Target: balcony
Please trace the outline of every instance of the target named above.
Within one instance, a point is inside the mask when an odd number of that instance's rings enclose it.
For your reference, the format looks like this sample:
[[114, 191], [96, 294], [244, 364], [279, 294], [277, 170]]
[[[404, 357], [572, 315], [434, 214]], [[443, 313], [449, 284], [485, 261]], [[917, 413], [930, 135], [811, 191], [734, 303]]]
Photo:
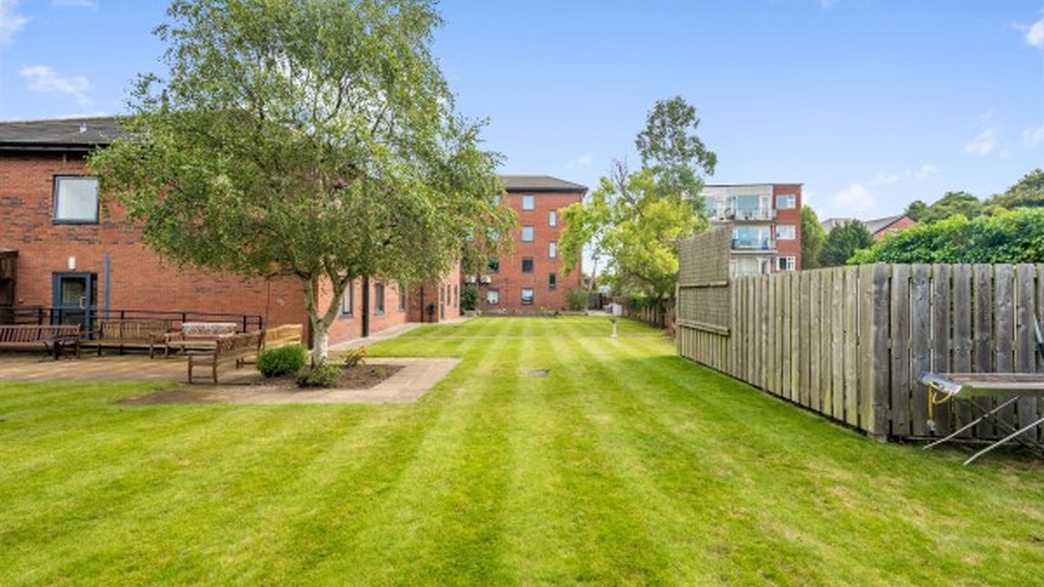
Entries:
[[775, 251], [776, 247], [776, 243], [774, 239], [768, 238], [732, 238], [732, 250], [743, 252], [768, 252]]
[[731, 219], [738, 221], [769, 221], [775, 219], [776, 215], [776, 210], [771, 208], [759, 208], [757, 209], [744, 209], [736, 210], [735, 213]]

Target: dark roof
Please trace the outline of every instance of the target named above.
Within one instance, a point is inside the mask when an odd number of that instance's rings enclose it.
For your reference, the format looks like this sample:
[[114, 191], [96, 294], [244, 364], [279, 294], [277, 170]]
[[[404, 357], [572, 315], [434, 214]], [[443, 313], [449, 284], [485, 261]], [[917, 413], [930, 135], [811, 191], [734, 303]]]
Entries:
[[756, 182], [734, 183], [708, 183], [704, 184], [704, 187], [717, 187], [721, 188], [728, 187], [763, 186], [763, 185], [784, 186], [803, 186], [803, 182], [788, 182], [768, 181], [766, 182]]
[[586, 186], [546, 175], [500, 175], [499, 177], [508, 192], [526, 191], [531, 192], [585, 192], [589, 189]]
[[[873, 235], [885, 229], [905, 217], [905, 213], [886, 217], [861, 221], [866, 227], [869, 232]], [[821, 224], [826, 232], [843, 223], [855, 219], [849, 218], [831, 218], [822, 222]]]
[[85, 151], [97, 146], [104, 146], [109, 144], [121, 133], [117, 117], [78, 117], [57, 119], [0, 122], [0, 150], [58, 150]]

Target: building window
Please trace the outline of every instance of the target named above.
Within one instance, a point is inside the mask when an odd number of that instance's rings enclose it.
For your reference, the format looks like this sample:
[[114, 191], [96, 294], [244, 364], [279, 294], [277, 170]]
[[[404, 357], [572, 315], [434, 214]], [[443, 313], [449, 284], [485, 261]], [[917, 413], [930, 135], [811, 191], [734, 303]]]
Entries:
[[533, 242], [534, 238], [534, 230], [533, 226], [523, 226], [522, 229], [522, 234], [521, 234], [523, 242]]
[[499, 260], [496, 258], [490, 258], [487, 264], [487, 268], [490, 273], [499, 273]]
[[374, 310], [376, 315], [383, 315], [385, 311], [385, 287], [383, 283], [377, 283], [374, 287]]
[[534, 293], [532, 288], [521, 288], [521, 303], [525, 305], [529, 305], [533, 304], [534, 300]]
[[489, 305], [499, 305], [499, 291], [495, 289], [490, 289], [486, 291], [486, 303]]
[[91, 224], [99, 223], [98, 179], [93, 177], [69, 176], [54, 176], [54, 223]]
[[787, 240], [792, 240], [796, 238], [796, 229], [795, 225], [777, 225], [775, 233], [776, 235], [776, 239]]
[[522, 259], [522, 273], [532, 273], [534, 269], [534, 260], [530, 257], [526, 257]]
[[771, 226], [763, 225], [761, 226], [738, 226], [733, 229], [733, 237], [732, 248], [740, 250], [769, 250], [773, 248], [774, 244], [771, 238]]
[[777, 257], [777, 269], [780, 271], [794, 271], [796, 264], [796, 257], [792, 256]]
[[354, 299], [354, 283], [350, 282], [346, 287], [346, 288], [342, 295], [341, 302], [341, 308], [340, 312], [342, 316], [349, 317], [353, 315]]
[[794, 209], [796, 206], [796, 195], [781, 195], [776, 197], [776, 209]]
[[557, 278], [555, 273], [548, 273], [548, 285], [549, 289], [555, 289], [557, 285]]
[[548, 254], [550, 258], [557, 258], [557, 241], [549, 241], [549, 247]]
[[522, 209], [527, 211], [535, 209], [535, 199], [533, 195], [527, 195], [522, 195]]
[[451, 287], [453, 287], [453, 307], [459, 307], [459, 285], [455, 284]]
[[401, 282], [398, 285], [398, 308], [400, 312], [406, 310], [407, 306], [407, 290]]
[[557, 211], [552, 209], [549, 213], [549, 218], [548, 220], [549, 226], [553, 227], [557, 226]]

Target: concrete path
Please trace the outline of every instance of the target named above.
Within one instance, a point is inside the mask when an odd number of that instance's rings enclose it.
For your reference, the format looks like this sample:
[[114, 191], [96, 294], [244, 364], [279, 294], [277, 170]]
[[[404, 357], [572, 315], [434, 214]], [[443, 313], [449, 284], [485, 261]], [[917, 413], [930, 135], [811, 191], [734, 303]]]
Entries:
[[89, 357], [56, 361], [36, 355], [0, 355], [0, 382], [29, 381], [162, 381], [183, 383], [180, 388], [162, 393], [173, 394], [171, 401], [161, 403], [225, 403], [250, 404], [339, 403], [401, 403], [415, 401], [445, 377], [461, 360], [453, 358], [390, 358], [374, 357], [366, 360], [367, 366], [398, 365], [404, 368], [370, 389], [318, 390], [281, 390], [265, 386], [260, 375], [252, 365], [235, 370], [232, 366], [224, 367], [219, 371], [220, 385], [206, 384], [186, 385], [187, 370], [185, 358], [150, 359], [140, 355]]
[[369, 337], [352, 339], [330, 346], [330, 351], [341, 351], [363, 346], [367, 346], [385, 340], [392, 339], [421, 326], [440, 326], [461, 324], [473, 318], [463, 316], [453, 320], [434, 323], [423, 323], [411, 322], [394, 327], [374, 334]]

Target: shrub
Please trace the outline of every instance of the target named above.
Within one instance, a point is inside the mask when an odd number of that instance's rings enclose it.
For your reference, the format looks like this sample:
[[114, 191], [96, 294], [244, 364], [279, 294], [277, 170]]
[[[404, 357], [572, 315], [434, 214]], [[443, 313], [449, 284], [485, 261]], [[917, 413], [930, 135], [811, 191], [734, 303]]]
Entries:
[[575, 288], [568, 291], [567, 296], [567, 308], [571, 311], [583, 311], [587, 309], [588, 301], [588, 293], [584, 290], [579, 288]]
[[357, 348], [349, 350], [344, 357], [344, 366], [350, 368], [364, 363], [364, 360], [367, 355], [366, 347], [357, 347]]
[[322, 362], [303, 371], [298, 379], [298, 385], [302, 387], [333, 387], [338, 381], [342, 373], [342, 367], [338, 365], [325, 362]]
[[307, 362], [307, 351], [301, 344], [294, 344], [263, 351], [257, 358], [257, 369], [267, 378], [292, 374], [301, 370]]
[[476, 307], [479, 295], [478, 288], [472, 284], [466, 284], [461, 290], [460, 299], [461, 308], [466, 311], [472, 311], [476, 309]]

